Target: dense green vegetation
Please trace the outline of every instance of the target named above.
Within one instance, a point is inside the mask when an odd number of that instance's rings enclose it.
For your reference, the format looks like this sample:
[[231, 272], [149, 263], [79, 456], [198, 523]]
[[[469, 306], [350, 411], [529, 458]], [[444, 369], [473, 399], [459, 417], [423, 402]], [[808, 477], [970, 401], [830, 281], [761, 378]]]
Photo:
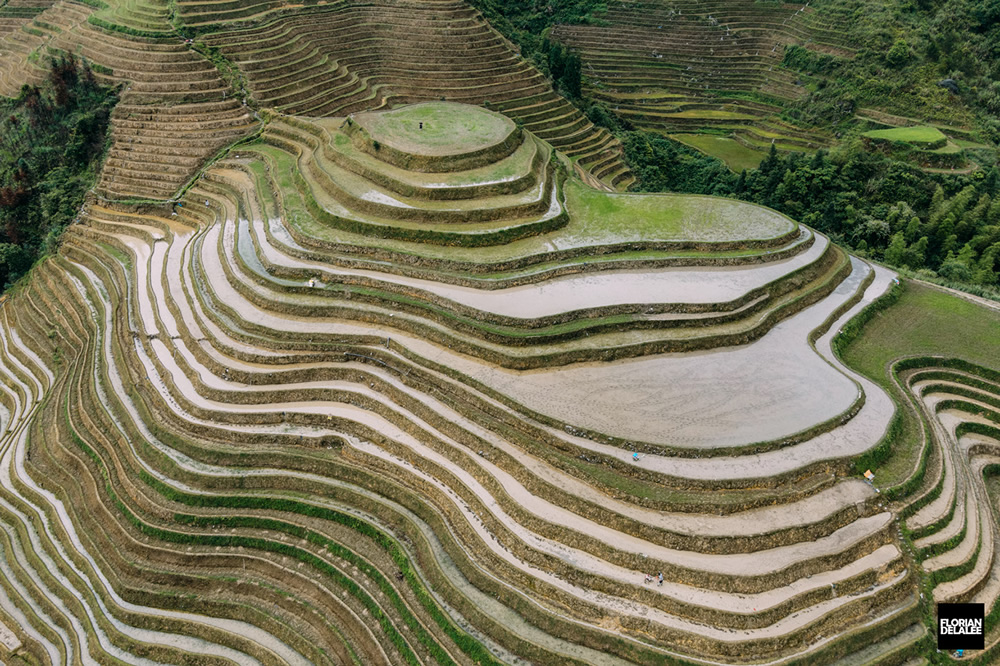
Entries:
[[795, 152], [782, 159], [773, 150], [757, 170], [739, 175], [732, 191], [738, 197], [773, 207], [829, 234], [860, 253], [899, 267], [919, 272], [922, 277], [941, 278], [959, 285], [979, 287], [973, 291], [986, 295], [998, 296], [1000, 261], [1000, 171], [996, 167], [968, 175], [935, 175], [849, 145], [828, 154], [822, 151], [810, 157]]
[[737, 178], [721, 160], [706, 155], [680, 143], [650, 132], [635, 130], [619, 133], [624, 149], [626, 160], [632, 168], [637, 180], [634, 189], [645, 192], [656, 192], [669, 191], [726, 196], [732, 194]]
[[[1000, 4], [995, 0], [912, 0], [889, 2], [881, 0], [861, 0], [853, 4], [848, 22], [853, 42], [860, 48], [854, 58], [836, 58], [800, 49], [786, 50], [784, 64], [805, 74], [812, 74], [812, 94], [786, 111], [789, 117], [813, 124], [833, 125], [850, 122], [856, 108], [871, 107], [884, 108], [891, 99], [892, 112], [904, 116], [937, 118], [952, 123], [974, 122], [992, 141], [1000, 141]], [[843, 0], [823, 0], [815, 8], [843, 4]]]
[[[783, 66], [799, 71], [811, 92], [803, 101], [789, 104], [784, 114], [788, 121], [834, 129], [844, 136], [839, 147], [813, 156], [771, 154], [757, 167], [735, 176], [722, 162], [660, 135], [637, 130], [605, 105], [577, 94], [562, 78], [562, 68], [550, 66], [553, 55], [558, 66], [568, 57], [547, 40], [547, 29], [558, 23], [599, 23], [606, 4], [592, 0], [566, 0], [549, 3], [474, 0], [477, 7], [567, 94], [586, 112], [591, 121], [614, 132], [623, 143], [626, 159], [638, 179], [634, 188], [641, 191], [671, 191], [731, 196], [771, 206], [816, 228], [859, 253], [927, 278], [993, 297], [1000, 295], [1000, 177], [996, 165], [968, 173], [927, 172], [897, 158], [866, 152], [854, 113], [859, 107], [883, 107], [891, 98], [893, 113], [975, 125], [987, 139], [1000, 140], [1000, 2], [996, 0], [920, 0], [885, 3], [874, 0], [859, 0], [851, 10], [851, 33], [860, 50], [850, 59], [791, 45], [786, 51]], [[913, 129], [889, 130], [922, 141], [944, 138], [936, 128]], [[821, 0], [817, 12], [842, 0]]]
[[543, 2], [532, 0], [473, 0], [472, 3], [494, 27], [518, 45], [522, 50], [522, 55], [529, 57], [537, 53], [547, 57], [547, 49], [542, 49], [547, 41], [547, 31], [552, 25], [563, 23], [584, 24], [597, 22], [601, 13], [607, 10], [606, 2], [602, 0], [555, 0], [551, 2]]
[[0, 99], [0, 247], [0, 285], [11, 283], [27, 270], [38, 256], [49, 249], [61, 230], [74, 218], [85, 194], [94, 184], [107, 141], [111, 111], [117, 100], [117, 91], [98, 84], [89, 66], [70, 56], [52, 61], [49, 76], [42, 86], [24, 86], [16, 99]]

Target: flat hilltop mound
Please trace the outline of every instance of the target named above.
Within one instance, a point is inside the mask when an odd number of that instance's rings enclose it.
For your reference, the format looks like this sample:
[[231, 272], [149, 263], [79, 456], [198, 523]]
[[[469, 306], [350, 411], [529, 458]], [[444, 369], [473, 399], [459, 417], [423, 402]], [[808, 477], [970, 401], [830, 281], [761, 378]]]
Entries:
[[[534, 135], [521, 130], [503, 116], [476, 107], [437, 103], [338, 119], [274, 116], [263, 136], [264, 143], [281, 149], [280, 162], [298, 154], [295, 164], [310, 213], [333, 232], [451, 247], [451, 256], [458, 258], [461, 248], [488, 247], [499, 258], [556, 246], [582, 254], [593, 246], [749, 251], [755, 248], [777, 247], [802, 235], [797, 223], [770, 209], [726, 199], [684, 195], [628, 194], [595, 190], [569, 176], [571, 163]], [[477, 136], [479, 141], [457, 144], [450, 141], [454, 122]]]
[[370, 139], [400, 152], [422, 157], [457, 157], [481, 152], [500, 144], [513, 143], [512, 137], [517, 130], [513, 121], [501, 115], [478, 107], [446, 102], [424, 102], [384, 112], [368, 112], [355, 115], [351, 118], [367, 132]]

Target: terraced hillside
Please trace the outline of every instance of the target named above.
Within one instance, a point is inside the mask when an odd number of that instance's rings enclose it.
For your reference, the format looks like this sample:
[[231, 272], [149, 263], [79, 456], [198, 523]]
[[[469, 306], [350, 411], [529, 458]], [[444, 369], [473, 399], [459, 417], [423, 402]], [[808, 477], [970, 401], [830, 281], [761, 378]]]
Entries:
[[29, 21], [35, 16], [43, 11], [50, 3], [46, 0], [9, 0], [0, 6], [0, 36], [13, 32]]
[[[634, 180], [622, 161], [620, 144], [607, 131], [594, 127], [575, 107], [554, 92], [543, 76], [523, 60], [472, 8], [459, 0], [423, 0], [419, 3], [343, 4], [276, 17], [265, 13], [275, 7], [224, 3], [178, 3], [178, 20], [190, 30], [227, 29], [205, 40], [239, 63], [243, 74], [208, 58], [174, 31], [165, 3], [115, 2], [100, 10], [71, 0], [20, 5], [16, 0], [0, 9], [0, 95], [15, 96], [24, 83], [37, 83], [46, 74], [45, 63], [49, 54], [70, 53], [86, 58], [100, 78], [126, 86], [113, 119], [113, 144], [97, 192], [109, 200], [171, 200], [220, 149], [251, 133], [258, 124], [252, 106], [315, 116], [335, 116], [414, 101], [445, 99], [494, 106], [575, 159], [583, 170], [611, 187], [624, 188]], [[254, 27], [231, 32], [233, 21], [244, 27], [251, 20]], [[244, 76], [249, 87], [249, 100], [241, 89]]]
[[[378, 0], [374, 2], [347, 2], [260, 20], [251, 28], [210, 33], [204, 40], [238, 64], [259, 103], [286, 113], [311, 116], [338, 116], [410, 102], [444, 100], [489, 106], [507, 115], [572, 158], [600, 180], [622, 190], [634, 180], [621, 158], [621, 146], [605, 129], [595, 127], [581, 112], [554, 92], [544, 76], [519, 57], [510, 44], [494, 31], [472, 7], [460, 0]], [[242, 20], [273, 7], [274, 3], [241, 3], [179, 2], [179, 13], [185, 24], [195, 28]]]
[[[910, 466], [918, 471], [911, 478], [905, 506], [900, 512], [909, 549], [925, 574], [922, 592], [931, 601], [953, 600], [983, 602], [988, 612], [987, 628], [996, 627], [997, 565], [995, 555], [997, 470], [991, 458], [998, 440], [997, 369], [1000, 364], [1000, 308], [995, 303], [908, 282], [905, 289], [897, 291], [898, 302], [866, 326], [864, 335], [848, 345], [844, 356], [872, 378], [882, 378], [900, 401], [899, 449], [913, 451], [901, 461], [878, 466], [884, 488], [910, 474]], [[996, 661], [995, 637], [979, 661], [986, 664]], [[941, 326], [957, 315], [967, 324], [954, 329]], [[887, 488], [887, 495], [899, 494], [898, 489]]]
[[995, 608], [1000, 591], [1000, 564], [995, 555], [997, 540], [997, 501], [995, 480], [1000, 442], [1000, 373], [953, 359], [917, 358], [898, 362], [896, 370], [901, 382], [915, 398], [940, 446], [929, 453], [929, 474], [933, 482], [914, 505], [915, 512], [906, 522], [928, 577], [934, 601], [958, 600], [984, 603], [989, 610]]
[[169, 199], [218, 150], [250, 132], [255, 123], [244, 103], [240, 101], [212, 63], [174, 38], [156, 40], [108, 30], [88, 21], [94, 9], [83, 4], [59, 0], [19, 29], [0, 37], [0, 95], [15, 96], [24, 83], [36, 83], [44, 76], [47, 53], [73, 53], [93, 64], [95, 74], [104, 81], [126, 86], [112, 117], [112, 145], [98, 185], [98, 194], [111, 199]]
[[[902, 663], [926, 648], [918, 569], [899, 526], [900, 514], [851, 470], [854, 457], [877, 446], [893, 419], [892, 399], [879, 386], [844, 367], [831, 346], [838, 327], [892, 287], [893, 274], [842, 253], [824, 237], [770, 210], [724, 198], [607, 193], [585, 186], [551, 147], [499, 114], [445, 102], [324, 120], [270, 114], [262, 138], [213, 165], [177, 205], [135, 211], [93, 201], [62, 244], [0, 307], [0, 476], [0, 657], [45, 663], [86, 662], [254, 664], [505, 663], [651, 664], [706, 660], [727, 663]], [[953, 396], [993, 409], [996, 376], [964, 366], [909, 383], [937, 411], [977, 421]], [[968, 538], [983, 544], [994, 528], [976, 476], [953, 473], [964, 458], [953, 446], [939, 476], [979, 521]], [[935, 594], [941, 598], [990, 597], [992, 587], [948, 576], [973, 556], [948, 541]], [[974, 428], [977, 460], [987, 460], [991, 425]], [[988, 559], [993, 550], [973, 547], [977, 576]]]
[[[794, 72], [780, 67], [786, 46], [802, 43], [810, 50], [846, 57], [851, 55], [850, 42], [837, 13], [847, 11], [845, 6], [825, 7], [822, 15], [804, 4], [783, 4], [736, 0], [663, 2], [644, 0], [610, 3], [599, 25], [557, 25], [552, 36], [580, 53], [590, 85], [588, 93], [637, 126], [674, 135], [680, 140], [725, 158], [741, 152], [763, 155], [773, 142], [780, 150], [811, 151], [829, 144], [831, 138], [820, 132], [802, 130], [781, 121], [778, 117], [784, 103], [806, 95], [804, 84]], [[721, 134], [713, 146], [698, 142], [697, 132]]]

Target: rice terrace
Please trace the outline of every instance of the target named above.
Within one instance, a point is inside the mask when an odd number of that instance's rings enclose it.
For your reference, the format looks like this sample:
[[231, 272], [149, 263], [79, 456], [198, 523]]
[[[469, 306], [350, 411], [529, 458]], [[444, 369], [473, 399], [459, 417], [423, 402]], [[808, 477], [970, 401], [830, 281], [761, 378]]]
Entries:
[[[883, 30], [913, 24], [911, 4], [886, 19], [869, 0], [818, 0], [813, 5], [754, 0], [496, 1], [489, 0], [0, 0], [0, 374], [0, 666], [412, 664], [909, 666], [1000, 663], [1000, 178], [989, 72], [948, 60], [950, 84], [934, 85], [930, 49]], [[984, 649], [938, 649], [938, 604], [983, 604]], [[896, 95], [871, 92], [877, 41]], [[1000, 11], [976, 35], [1000, 35]]]

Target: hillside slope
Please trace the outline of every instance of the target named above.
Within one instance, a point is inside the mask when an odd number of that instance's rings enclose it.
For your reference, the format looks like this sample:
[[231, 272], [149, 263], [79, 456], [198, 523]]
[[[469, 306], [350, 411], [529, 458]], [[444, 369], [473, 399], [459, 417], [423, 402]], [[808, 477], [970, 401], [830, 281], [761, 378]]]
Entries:
[[[261, 139], [211, 167], [176, 209], [138, 213], [94, 204], [54, 256], [2, 307], [3, 439], [0, 546], [9, 554], [0, 613], [26, 655], [55, 662], [87, 650], [96, 658], [182, 663], [190, 654], [213, 663], [516, 663], [643, 664], [693, 659], [830, 663], [851, 654], [917, 655], [924, 639], [915, 564], [897, 530], [896, 516], [852, 470], [852, 458], [876, 449], [893, 420], [893, 402], [886, 390], [845, 368], [832, 349], [836, 329], [892, 287], [892, 273], [847, 256], [829, 240], [768, 209], [726, 199], [606, 193], [585, 187], [547, 146], [501, 115], [441, 102], [333, 120], [272, 116]], [[959, 598], [975, 583], [940, 592]]]
[[[930, 174], [871, 152], [767, 157], [761, 169], [738, 177], [717, 164], [715, 188], [774, 206], [705, 195], [616, 192], [634, 182], [617, 137], [563, 97], [575, 61], [551, 39], [578, 43], [591, 92], [635, 123], [670, 131], [713, 129], [752, 141], [773, 131], [810, 149], [834, 138], [833, 132], [793, 127], [789, 114], [810, 100], [787, 68], [789, 52], [865, 63], [864, 50], [803, 5], [714, 1], [710, 4], [610, 6], [607, 20], [533, 35], [548, 51], [543, 62], [528, 61], [473, 8], [458, 0], [353, 0], [304, 6], [269, 0], [117, 0], [107, 3], [13, 1], [0, 24], [0, 93], [40, 80], [49, 54], [80, 53], [100, 80], [120, 86], [110, 152], [97, 187], [52, 252], [0, 300], [0, 662], [7, 664], [331, 665], [336, 664], [872, 664], [913, 666], [951, 661], [933, 649], [934, 603], [980, 601], [987, 607], [987, 649], [962, 663], [991, 664], [1000, 657], [1000, 565], [996, 503], [1000, 453], [1000, 320], [995, 311], [908, 282], [834, 242], [849, 235], [912, 268], [929, 258], [991, 289], [1000, 268], [1000, 172], [955, 176], [981, 181], [955, 192], [929, 191]], [[720, 88], [700, 88], [673, 67], [643, 66], [643, 51], [673, 48]], [[929, 151], [948, 147], [933, 128], [887, 134], [922, 137]], [[715, 36], [733, 67], [701, 61]], [[662, 148], [636, 131], [625, 142], [631, 154]], [[603, 30], [633, 51], [620, 57], [601, 46]], [[649, 158], [642, 175], [677, 165]], [[543, 69], [558, 62], [566, 69], [550, 83]], [[920, 199], [925, 220], [899, 198]]]

